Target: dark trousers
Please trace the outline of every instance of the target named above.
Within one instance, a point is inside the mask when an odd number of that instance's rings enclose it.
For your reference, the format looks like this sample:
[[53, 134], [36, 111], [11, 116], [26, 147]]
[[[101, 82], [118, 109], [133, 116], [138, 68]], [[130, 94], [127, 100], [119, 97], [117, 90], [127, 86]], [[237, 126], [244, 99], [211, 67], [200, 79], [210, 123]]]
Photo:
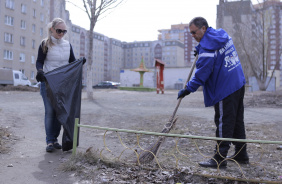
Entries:
[[[217, 128], [216, 131], [216, 137], [225, 138], [246, 139], [244, 120], [244, 106], [243, 101], [245, 92], [245, 88], [244, 86], [238, 90], [221, 101], [214, 105], [215, 113], [215, 115], [214, 120]], [[229, 141], [218, 141], [219, 148], [218, 150], [223, 157], [226, 157], [231, 144], [231, 142]], [[235, 146], [235, 150], [240, 150], [244, 145], [244, 149], [246, 149], [246, 146], [244, 142], [232, 142]]]

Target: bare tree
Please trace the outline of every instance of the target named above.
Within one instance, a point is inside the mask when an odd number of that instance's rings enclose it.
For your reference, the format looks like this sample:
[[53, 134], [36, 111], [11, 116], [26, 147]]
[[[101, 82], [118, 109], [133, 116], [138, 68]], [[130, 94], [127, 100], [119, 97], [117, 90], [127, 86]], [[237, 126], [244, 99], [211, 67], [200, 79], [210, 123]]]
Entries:
[[[278, 68], [279, 58], [276, 58], [273, 70], [268, 70], [270, 62], [270, 52], [272, 48], [270, 47], [269, 34], [271, 30], [274, 23], [271, 18], [272, 13], [271, 10], [267, 10], [267, 8], [265, 5], [265, 1], [259, 4], [260, 7], [253, 13], [252, 19], [245, 22], [235, 22], [235, 26], [237, 30], [237, 37], [240, 43], [241, 50], [245, 53], [246, 57], [246, 61], [248, 62], [251, 73], [256, 79], [260, 90], [265, 91], [268, 87], [274, 75], [275, 69]], [[251, 29], [251, 35], [245, 34], [247, 32], [246, 28]], [[270, 77], [268, 74], [268, 71], [271, 71]]]
[[83, 0], [83, 4], [86, 12], [90, 21], [89, 37], [87, 58], [87, 84], [86, 82], [87, 88], [87, 98], [89, 99], [93, 99], [93, 90], [92, 88], [93, 84], [92, 79], [93, 73], [92, 69], [93, 57], [92, 59], [93, 53], [93, 41], [94, 29], [99, 17], [109, 10], [113, 9], [120, 5], [123, 0]]
[[[275, 69], [277, 69], [279, 64], [279, 57], [276, 57], [275, 65], [270, 62], [270, 51], [274, 49], [270, 47], [270, 42], [269, 38], [270, 32], [273, 28], [274, 23], [272, 18], [273, 10], [268, 8], [267, 4], [268, 2], [264, 0], [262, 3], [257, 4], [255, 10], [252, 6], [249, 1], [227, 2], [231, 3], [224, 7], [224, 11], [228, 13], [232, 19], [232, 26], [228, 25], [219, 25], [224, 28], [229, 29], [235, 45], [243, 67], [244, 73], [248, 81], [249, 76], [254, 76], [256, 79], [260, 90], [265, 91], [268, 87], [274, 75]], [[275, 67], [270, 70], [270, 64]], [[281, 55], [281, 48], [279, 51]]]

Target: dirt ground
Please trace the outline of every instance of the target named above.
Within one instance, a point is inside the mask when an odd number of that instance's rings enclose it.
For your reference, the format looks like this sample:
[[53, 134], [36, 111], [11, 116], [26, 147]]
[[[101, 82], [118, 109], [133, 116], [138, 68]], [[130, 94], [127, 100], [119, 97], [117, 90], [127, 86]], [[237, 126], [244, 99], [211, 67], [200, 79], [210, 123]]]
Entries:
[[[100, 160], [92, 164], [82, 159], [76, 159], [72, 164], [70, 160], [71, 152], [56, 151], [52, 153], [46, 153], [45, 149], [44, 114], [44, 107], [38, 89], [33, 89], [10, 91], [13, 89], [0, 88], [0, 132], [2, 136], [0, 140], [0, 179], [8, 184], [21, 183], [25, 184], [58, 183], [62, 184], [77, 183], [235, 183], [228, 180], [220, 180], [197, 176], [196, 174], [220, 176], [229, 176], [282, 182], [282, 151], [278, 149], [279, 145], [275, 144], [248, 144], [248, 150], [251, 164], [238, 166], [233, 162], [228, 162], [228, 168], [219, 172], [215, 169], [204, 169], [197, 166], [197, 162], [207, 159], [200, 154], [211, 157], [215, 145], [214, 141], [208, 141], [181, 139], [177, 141], [173, 138], [167, 138], [160, 150], [158, 155], [159, 163], [163, 170], [161, 170], [156, 162], [149, 165], [144, 165], [143, 169], [127, 163], [135, 159], [134, 152], [128, 149], [122, 153], [126, 146], [138, 150], [136, 134], [107, 132], [104, 140], [102, 139], [106, 131], [84, 128], [80, 128], [80, 140], [77, 152], [83, 154], [87, 151], [100, 154], [116, 163], [118, 156], [121, 164], [117, 166], [106, 164]], [[177, 102], [177, 90], [167, 90], [164, 94], [156, 94], [156, 92], [146, 92], [124, 91], [113, 89], [94, 90], [94, 101], [87, 101], [85, 91], [82, 95], [81, 114], [81, 124], [113, 128], [160, 132], [172, 114]], [[275, 92], [263, 92], [245, 93], [245, 119], [247, 135], [247, 139], [256, 140], [282, 141], [282, 90]], [[178, 119], [175, 128], [171, 133], [190, 135], [214, 137], [215, 127], [213, 120], [214, 109], [210, 107], [204, 108], [202, 92], [196, 92], [183, 99], [177, 112]], [[153, 136], [140, 136], [140, 145], [145, 147], [156, 140]], [[177, 142], [178, 151], [174, 148]], [[104, 144], [111, 152], [105, 149]], [[241, 167], [243, 174], [239, 171]]]

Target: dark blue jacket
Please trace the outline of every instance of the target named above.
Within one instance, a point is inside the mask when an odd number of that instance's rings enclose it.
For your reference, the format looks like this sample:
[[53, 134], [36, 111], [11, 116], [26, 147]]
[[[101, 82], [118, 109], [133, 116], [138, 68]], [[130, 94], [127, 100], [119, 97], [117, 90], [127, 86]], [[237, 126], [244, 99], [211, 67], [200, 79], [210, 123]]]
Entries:
[[241, 64], [232, 40], [224, 30], [220, 29], [216, 30], [210, 27], [209, 27], [205, 33], [198, 46], [195, 47], [199, 55], [196, 64], [196, 69], [194, 77], [188, 82], [187, 86], [187, 90], [191, 92], [195, 92], [199, 87], [199, 86], [203, 86], [204, 100], [206, 107], [214, 105], [239, 89], [246, 83], [244, 75]]

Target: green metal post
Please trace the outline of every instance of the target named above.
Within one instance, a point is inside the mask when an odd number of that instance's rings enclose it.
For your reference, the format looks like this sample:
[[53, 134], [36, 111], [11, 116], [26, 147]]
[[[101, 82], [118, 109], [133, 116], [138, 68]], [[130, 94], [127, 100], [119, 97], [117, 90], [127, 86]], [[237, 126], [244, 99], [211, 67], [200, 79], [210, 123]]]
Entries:
[[74, 132], [73, 141], [73, 147], [72, 156], [75, 156], [76, 154], [77, 141], [78, 131], [78, 126], [79, 118], [75, 118]]
[[145, 72], [139, 72], [140, 74], [140, 87], [143, 87], [143, 76]]

